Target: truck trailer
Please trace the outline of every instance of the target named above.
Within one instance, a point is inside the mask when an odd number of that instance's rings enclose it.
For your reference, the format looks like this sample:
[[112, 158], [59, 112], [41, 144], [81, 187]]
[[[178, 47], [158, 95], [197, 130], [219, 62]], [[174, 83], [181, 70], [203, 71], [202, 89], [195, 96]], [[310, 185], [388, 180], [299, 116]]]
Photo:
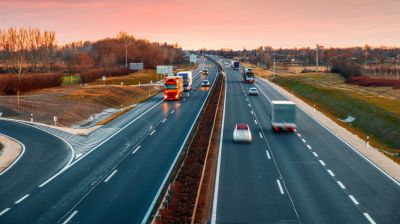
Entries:
[[231, 61], [231, 65], [234, 71], [235, 70], [239, 70], [240, 65], [239, 61]]
[[183, 81], [184, 92], [185, 91], [190, 91], [192, 88], [192, 82], [193, 80], [192, 71], [181, 71], [183, 72], [179, 72], [178, 71], [177, 76], [182, 77]]
[[294, 102], [290, 101], [281, 100], [279, 101], [271, 101], [272, 110], [271, 123], [272, 127], [275, 132], [282, 131], [291, 131], [291, 132], [295, 131], [297, 127], [296, 124], [296, 105]]
[[181, 97], [184, 90], [182, 77], [178, 76], [173, 76], [175, 77], [165, 77], [164, 80], [164, 91], [163, 89], [164, 96], [164, 100], [180, 100]]

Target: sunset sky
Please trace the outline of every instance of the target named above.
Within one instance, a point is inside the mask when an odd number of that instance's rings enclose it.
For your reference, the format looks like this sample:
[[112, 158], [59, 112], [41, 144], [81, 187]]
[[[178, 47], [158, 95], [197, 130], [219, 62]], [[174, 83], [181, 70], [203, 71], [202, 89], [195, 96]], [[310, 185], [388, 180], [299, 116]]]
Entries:
[[0, 30], [13, 26], [20, 27], [34, 27], [56, 31], [58, 43], [62, 44], [80, 40], [95, 40], [103, 38], [116, 36], [119, 31], [125, 31], [134, 36], [162, 42], [177, 43], [185, 49], [196, 49], [205, 47], [209, 49], [230, 48], [236, 49], [253, 48], [263, 45], [269, 45], [275, 47], [289, 47], [314, 46], [318, 43], [327, 46], [348, 46], [369, 44], [375, 46], [385, 45], [392, 46], [400, 46], [400, 0], [280, 0], [276, 1], [268, 0], [128, 0], [116, 0], [112, 1], [98, 0], [15, 0], [9, 1], [0, 0]]

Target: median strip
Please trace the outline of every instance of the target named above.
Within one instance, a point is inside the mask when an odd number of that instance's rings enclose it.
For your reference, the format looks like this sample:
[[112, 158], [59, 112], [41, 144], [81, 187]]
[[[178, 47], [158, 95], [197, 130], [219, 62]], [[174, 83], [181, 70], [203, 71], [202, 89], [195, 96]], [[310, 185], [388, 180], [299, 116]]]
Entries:
[[182, 159], [181, 166], [177, 165], [175, 173], [170, 177], [171, 181], [164, 197], [160, 203], [160, 205], [154, 216], [153, 223], [206, 223], [210, 218], [210, 213], [212, 205], [212, 199], [216, 165], [216, 161], [218, 153], [218, 148], [220, 129], [222, 121], [222, 116], [224, 80], [223, 75], [219, 74], [214, 87], [211, 91], [209, 100], [206, 104], [205, 108], [200, 117], [194, 133], [186, 150], [182, 154]]

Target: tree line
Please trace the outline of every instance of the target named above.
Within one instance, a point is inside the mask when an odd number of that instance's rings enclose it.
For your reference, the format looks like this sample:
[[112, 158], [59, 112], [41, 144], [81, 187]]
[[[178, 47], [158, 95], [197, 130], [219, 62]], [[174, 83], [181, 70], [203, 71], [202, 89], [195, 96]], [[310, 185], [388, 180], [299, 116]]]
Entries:
[[96, 41], [80, 41], [62, 45], [58, 45], [56, 41], [56, 33], [53, 31], [41, 30], [37, 28], [19, 28], [11, 27], [11, 28], [0, 30], [0, 73], [12, 73], [20, 75], [26, 73], [48, 72], [81, 73], [89, 71], [92, 69], [104, 69], [109, 70], [126, 67], [126, 62], [143, 62], [146, 68], [155, 68], [156, 65], [163, 64], [177, 64], [184, 63], [184, 54], [182, 49], [176, 44], [172, 44], [152, 42], [145, 39], [139, 39], [124, 32], [119, 33], [115, 38], [107, 38]]

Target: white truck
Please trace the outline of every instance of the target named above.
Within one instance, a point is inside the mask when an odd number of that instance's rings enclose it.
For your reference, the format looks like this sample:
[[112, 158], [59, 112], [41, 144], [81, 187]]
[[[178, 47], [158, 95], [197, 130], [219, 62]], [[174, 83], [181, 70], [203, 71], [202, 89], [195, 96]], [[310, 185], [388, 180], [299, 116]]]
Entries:
[[192, 88], [192, 84], [193, 78], [192, 71], [181, 71], [183, 72], [178, 72], [176, 76], [178, 76], [182, 77], [183, 81], [184, 92], [185, 91], [190, 91]]
[[275, 132], [282, 131], [295, 131], [297, 127], [296, 124], [296, 105], [294, 102], [290, 101], [282, 100], [278, 100], [280, 101], [271, 101], [272, 110], [271, 123], [272, 127]]

